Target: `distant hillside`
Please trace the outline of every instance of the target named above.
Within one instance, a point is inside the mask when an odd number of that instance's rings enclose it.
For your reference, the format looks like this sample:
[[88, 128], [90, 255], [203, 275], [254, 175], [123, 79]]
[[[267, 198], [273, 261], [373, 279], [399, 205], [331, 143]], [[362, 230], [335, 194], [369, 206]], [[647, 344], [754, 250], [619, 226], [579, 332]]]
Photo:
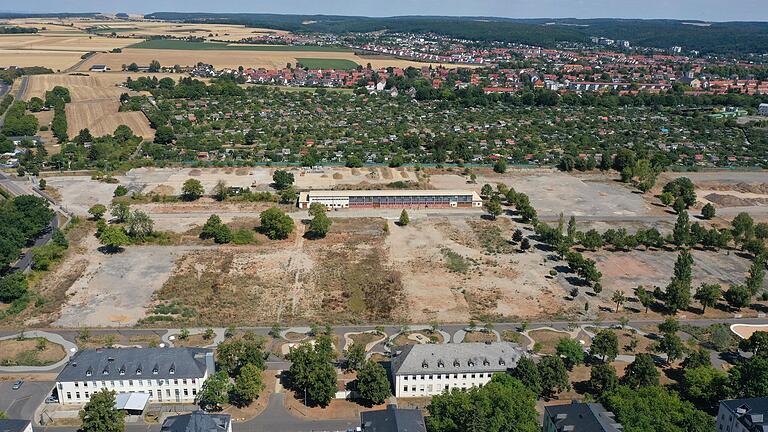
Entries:
[[365, 32], [382, 30], [416, 32], [431, 32], [448, 36], [481, 40], [494, 40], [532, 44], [549, 47], [560, 41], [586, 41], [589, 36], [599, 36], [615, 39], [624, 39], [637, 46], [667, 48], [676, 45], [706, 53], [733, 54], [753, 53], [768, 54], [768, 22], [736, 22], [708, 23], [697, 21], [658, 20], [592, 19], [515, 19], [484, 17], [413, 17], [409, 16], [380, 18], [321, 15], [236, 14], [182, 13], [158, 12], [145, 16], [149, 18], [193, 22], [229, 23], [257, 27], [266, 27], [297, 32], [313, 31], [334, 33]]
[[6, 12], [0, 12], [0, 19], [32, 18], [78, 18], [83, 17], [90, 18], [100, 14], [95, 12], [91, 13], [28, 13]]

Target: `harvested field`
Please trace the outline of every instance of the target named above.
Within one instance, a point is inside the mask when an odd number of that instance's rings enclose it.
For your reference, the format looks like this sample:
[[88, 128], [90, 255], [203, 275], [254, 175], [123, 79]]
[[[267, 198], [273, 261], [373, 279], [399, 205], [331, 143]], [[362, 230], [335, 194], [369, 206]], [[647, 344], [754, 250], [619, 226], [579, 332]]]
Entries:
[[14, 49], [0, 49], [0, 59], [2, 59], [2, 65], [6, 67], [10, 66], [23, 67], [39, 66], [49, 68], [55, 71], [64, 70], [72, 66], [80, 61], [82, 56], [87, 51], [59, 51], [45, 50], [29, 51]]
[[35, 338], [19, 340], [13, 339], [0, 341], [0, 366], [44, 366], [56, 363], [64, 358], [66, 354], [62, 346], [51, 342], [43, 338]]
[[119, 106], [119, 100], [101, 100], [85, 102], [73, 102], [66, 105], [68, 129], [73, 134], [87, 127], [94, 136], [100, 136], [112, 134], [119, 125], [128, 125], [135, 135], [148, 139], [154, 139], [154, 130], [150, 127], [146, 116], [140, 112], [118, 112]]
[[72, 23], [78, 28], [97, 27], [99, 33], [110, 33], [114, 31], [122, 36], [128, 35], [133, 36], [172, 36], [181, 38], [188, 37], [233, 41], [238, 41], [245, 38], [267, 34], [287, 34], [288, 32], [281, 30], [258, 28], [252, 28], [238, 25], [216, 24], [180, 23], [145, 21], [107, 21], [74, 19], [70, 20], [66, 19], [62, 22]]
[[[345, 52], [299, 51], [246, 51], [229, 49], [225, 50], [181, 50], [159, 49], [126, 48], [120, 53], [99, 53], [93, 56], [80, 66], [78, 70], [87, 71], [93, 64], [105, 64], [113, 70], [118, 71], [122, 69], [122, 65], [134, 62], [140, 65], [147, 65], [153, 60], [157, 60], [163, 65], [173, 65], [190, 66], [200, 62], [211, 64], [218, 68], [236, 68], [240, 66], [256, 68], [278, 69], [285, 67], [286, 63], [296, 64], [298, 58], [329, 59], [347, 60], [359, 64], [366, 64], [370, 62], [374, 68], [389, 67], [427, 66], [431, 64], [403, 60], [379, 59], [362, 59], [353, 53]], [[438, 63], [431, 66], [437, 67]]]
[[71, 51], [78, 52], [101, 51], [106, 51], [116, 48], [120, 48], [140, 42], [140, 39], [109, 38], [89, 35], [84, 33], [62, 34], [53, 35], [51, 34], [40, 33], [33, 35], [0, 35], [0, 48], [5, 49], [27, 50], [34, 51]]

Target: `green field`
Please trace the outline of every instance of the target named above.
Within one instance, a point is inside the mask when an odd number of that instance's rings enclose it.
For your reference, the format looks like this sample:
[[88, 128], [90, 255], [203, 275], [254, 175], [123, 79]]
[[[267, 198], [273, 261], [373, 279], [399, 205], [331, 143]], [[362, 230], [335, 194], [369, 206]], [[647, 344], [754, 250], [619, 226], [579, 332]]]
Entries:
[[229, 45], [224, 43], [214, 42], [197, 42], [181, 40], [165, 39], [155, 39], [144, 41], [130, 46], [127, 48], [154, 49], [189, 50], [227, 50], [250, 51], [284, 51], [327, 52], [352, 52], [349, 49], [340, 47], [322, 46], [300, 46], [278, 45], [263, 45], [259, 46], [249, 45]]
[[344, 59], [333, 59], [311, 58], [297, 58], [297, 64], [300, 64], [304, 67], [310, 69], [335, 69], [348, 70], [357, 68], [359, 65], [353, 61]]

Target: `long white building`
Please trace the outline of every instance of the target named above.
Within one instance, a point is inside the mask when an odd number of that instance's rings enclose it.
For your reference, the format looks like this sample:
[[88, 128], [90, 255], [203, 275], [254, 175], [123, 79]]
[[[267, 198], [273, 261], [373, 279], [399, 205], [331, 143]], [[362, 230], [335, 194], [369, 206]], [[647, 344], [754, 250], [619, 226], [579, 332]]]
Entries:
[[194, 348], [122, 348], [112, 349], [82, 350], [74, 355], [57, 377], [56, 386], [60, 404], [86, 404], [94, 393], [107, 389], [119, 393], [133, 393], [142, 394], [148, 402], [192, 403], [207, 378], [215, 373], [213, 351], [208, 349]]
[[395, 397], [420, 397], [437, 395], [454, 388], [465, 389], [482, 386], [490, 381], [494, 373], [504, 372], [515, 367], [525, 352], [516, 344], [507, 342], [495, 343], [458, 343], [409, 345], [395, 349], [395, 355], [391, 361], [392, 378], [395, 388]]
[[483, 203], [481, 198], [476, 192], [469, 190], [313, 190], [299, 193], [298, 208], [308, 208], [313, 203], [320, 203], [331, 209], [348, 208], [462, 208], [481, 207]]

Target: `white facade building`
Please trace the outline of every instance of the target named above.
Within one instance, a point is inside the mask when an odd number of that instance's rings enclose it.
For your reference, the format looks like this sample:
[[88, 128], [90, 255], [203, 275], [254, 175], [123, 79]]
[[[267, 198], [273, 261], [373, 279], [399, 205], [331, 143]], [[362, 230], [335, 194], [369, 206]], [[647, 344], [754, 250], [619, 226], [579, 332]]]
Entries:
[[465, 389], [482, 386], [490, 381], [494, 373], [504, 372], [515, 367], [525, 352], [516, 344], [507, 342], [495, 343], [465, 343], [409, 345], [397, 348], [392, 362], [392, 378], [395, 388], [395, 397], [421, 397], [437, 395], [454, 388]]
[[762, 116], [768, 116], [768, 103], [761, 103], [758, 107], [758, 114]]
[[768, 397], [728, 400], [721, 400], [716, 420], [716, 432], [762, 432], [768, 429]]
[[469, 190], [337, 190], [312, 190], [305, 192], [301, 192], [298, 201], [298, 208], [308, 208], [313, 202], [321, 203], [330, 209], [351, 208], [472, 208], [482, 207], [482, 199], [476, 192]]
[[149, 396], [148, 401], [158, 403], [193, 403], [205, 380], [215, 372], [213, 350], [193, 348], [124, 348], [114, 349], [84, 350], [75, 354], [57, 377], [56, 386], [60, 404], [86, 404], [94, 393], [107, 389], [119, 393], [142, 393]]

